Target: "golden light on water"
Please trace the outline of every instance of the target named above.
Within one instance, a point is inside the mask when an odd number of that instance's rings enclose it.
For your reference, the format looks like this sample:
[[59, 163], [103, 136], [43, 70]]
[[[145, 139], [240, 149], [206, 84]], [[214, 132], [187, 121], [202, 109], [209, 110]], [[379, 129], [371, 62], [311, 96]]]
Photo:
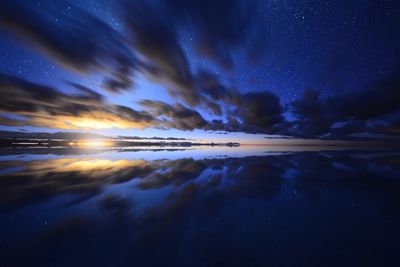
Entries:
[[114, 142], [109, 141], [97, 140], [86, 140], [84, 141], [72, 142], [68, 143], [72, 146], [85, 147], [95, 148], [104, 147], [109, 147], [114, 146]]
[[89, 176], [104, 175], [104, 174], [111, 175], [117, 172], [125, 169], [139, 166], [143, 167], [148, 165], [147, 161], [141, 160], [113, 160], [105, 159], [83, 158], [63, 158], [59, 159], [52, 159], [41, 161], [33, 161], [26, 164], [26, 170], [24, 170], [24, 173], [29, 173], [37, 175], [46, 175], [50, 170], [52, 173], [56, 173], [77, 172], [84, 173]]

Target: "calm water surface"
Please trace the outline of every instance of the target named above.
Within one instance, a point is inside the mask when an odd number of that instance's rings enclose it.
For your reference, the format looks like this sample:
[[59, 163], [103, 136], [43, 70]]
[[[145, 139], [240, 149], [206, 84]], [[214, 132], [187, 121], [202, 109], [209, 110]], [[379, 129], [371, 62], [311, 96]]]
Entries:
[[101, 150], [29, 149], [0, 151], [0, 266], [400, 266], [400, 153], [393, 151], [375, 151], [311, 147], [252, 147], [230, 148], [220, 147], [204, 148], [141, 150], [137, 149]]

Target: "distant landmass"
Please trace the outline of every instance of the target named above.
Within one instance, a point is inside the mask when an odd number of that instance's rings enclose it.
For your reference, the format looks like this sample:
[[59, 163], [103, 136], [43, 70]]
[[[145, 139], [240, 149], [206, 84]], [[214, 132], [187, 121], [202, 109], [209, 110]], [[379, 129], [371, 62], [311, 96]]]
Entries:
[[155, 146], [164, 147], [168, 146], [177, 147], [204, 146], [214, 146], [225, 145], [231, 147], [239, 146], [241, 144], [232, 142], [226, 143], [203, 143], [197, 142], [193, 139], [170, 137], [149, 137], [127, 136], [122, 136], [112, 137], [99, 134], [87, 133], [55, 132], [57, 133], [34, 132], [4, 131], [0, 131], [0, 147], [72, 147], [89, 147], [93, 148], [98, 147], [136, 147]]

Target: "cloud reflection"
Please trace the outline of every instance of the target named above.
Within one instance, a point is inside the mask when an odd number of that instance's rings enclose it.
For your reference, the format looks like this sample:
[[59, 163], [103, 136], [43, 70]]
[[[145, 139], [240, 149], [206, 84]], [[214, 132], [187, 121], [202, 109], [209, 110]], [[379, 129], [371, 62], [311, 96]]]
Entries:
[[[372, 241], [383, 237], [400, 237], [400, 231], [395, 227], [400, 220], [398, 204], [400, 200], [399, 157], [396, 153], [330, 151], [326, 152], [302, 152], [284, 155], [195, 159], [191, 158], [151, 160], [137, 159], [118, 159], [87, 156], [25, 161], [18, 160], [0, 162], [0, 206], [9, 211], [23, 207], [29, 210], [33, 203], [50, 203], [60, 195], [75, 195], [77, 200], [65, 206], [59, 204], [52, 207], [61, 213], [45, 231], [41, 228], [25, 242], [7, 252], [6, 262], [16, 262], [21, 265], [30, 262], [41, 266], [74, 265], [77, 259], [86, 259], [88, 265], [109, 266], [117, 261], [119, 266], [182, 266], [202, 263], [213, 266], [263, 266], [267, 264], [289, 266], [302, 261], [317, 266], [322, 258], [334, 260], [339, 264], [341, 259], [355, 259], [354, 263], [359, 263], [366, 249], [375, 249], [376, 254], [368, 259], [376, 263], [380, 256], [387, 256], [393, 244], [390, 240], [383, 247]], [[342, 258], [332, 259], [329, 251], [339, 244], [343, 247]], [[353, 229], [349, 222], [357, 224], [357, 229]], [[364, 239], [360, 248], [354, 245]], [[377, 229], [375, 234], [370, 232], [369, 228]], [[323, 246], [327, 237], [331, 242]], [[291, 257], [283, 257], [282, 250]]]

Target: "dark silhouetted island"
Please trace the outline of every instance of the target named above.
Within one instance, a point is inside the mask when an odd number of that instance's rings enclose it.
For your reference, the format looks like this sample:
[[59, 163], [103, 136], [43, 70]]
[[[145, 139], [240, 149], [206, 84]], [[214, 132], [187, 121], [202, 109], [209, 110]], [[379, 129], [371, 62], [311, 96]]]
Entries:
[[110, 147], [180, 147], [203, 146], [220, 146], [237, 147], [241, 144], [232, 142], [226, 143], [209, 143], [197, 142], [192, 139], [169, 137], [131, 137], [127, 136], [109, 137], [97, 134], [75, 133], [60, 132], [56, 133], [28, 133], [22, 132], [0, 131], [0, 147], [4, 148], [31, 147], [59, 147], [76, 148], [89, 147], [93, 148]]

